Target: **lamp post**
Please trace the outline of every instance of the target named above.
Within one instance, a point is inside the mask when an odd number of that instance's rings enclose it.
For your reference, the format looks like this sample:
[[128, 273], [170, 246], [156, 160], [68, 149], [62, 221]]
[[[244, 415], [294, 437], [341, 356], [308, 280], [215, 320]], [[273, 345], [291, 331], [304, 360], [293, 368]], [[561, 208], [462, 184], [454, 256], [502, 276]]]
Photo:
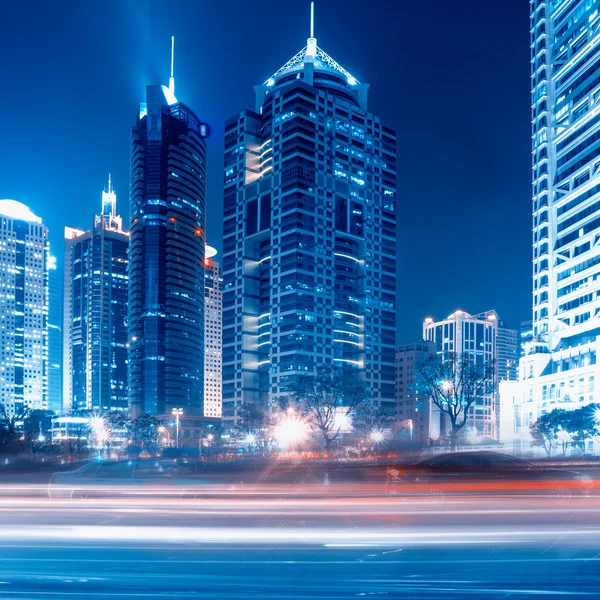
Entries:
[[180, 417], [183, 413], [183, 409], [181, 408], [173, 408], [171, 413], [175, 416], [176, 420], [176, 447], [179, 448], [179, 429]]
[[170, 445], [171, 438], [170, 437], [170, 433], [168, 429], [163, 425], [162, 425], [158, 427], [158, 431], [161, 435], [166, 436], [162, 438], [163, 447], [164, 446]]

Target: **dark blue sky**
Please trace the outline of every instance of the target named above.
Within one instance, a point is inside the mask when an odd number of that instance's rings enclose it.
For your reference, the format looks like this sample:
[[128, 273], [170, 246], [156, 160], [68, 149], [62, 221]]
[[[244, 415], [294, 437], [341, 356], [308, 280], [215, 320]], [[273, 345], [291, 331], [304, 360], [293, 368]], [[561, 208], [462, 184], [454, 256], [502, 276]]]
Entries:
[[[371, 83], [369, 109], [398, 132], [399, 342], [419, 340], [422, 319], [429, 314], [440, 319], [459, 307], [474, 313], [493, 308], [514, 327], [530, 316], [530, 149], [528, 3], [520, 0], [498, 2], [430, 0], [316, 0], [316, 36], [321, 47], [360, 80]], [[127, 218], [130, 132], [146, 83], [167, 83], [171, 34], [176, 36], [176, 95], [213, 127], [209, 145], [208, 240], [220, 249], [222, 206], [222, 137], [224, 120], [246, 107], [253, 107], [253, 85], [262, 82], [305, 45], [309, 24], [309, 0], [109, 0], [95, 1], [68, 0], [3, 2], [0, 29], [0, 197], [17, 199], [29, 205], [50, 226], [53, 249], [62, 258], [62, 227], [88, 227], [99, 206], [102, 188], [111, 170], [122, 215]]]

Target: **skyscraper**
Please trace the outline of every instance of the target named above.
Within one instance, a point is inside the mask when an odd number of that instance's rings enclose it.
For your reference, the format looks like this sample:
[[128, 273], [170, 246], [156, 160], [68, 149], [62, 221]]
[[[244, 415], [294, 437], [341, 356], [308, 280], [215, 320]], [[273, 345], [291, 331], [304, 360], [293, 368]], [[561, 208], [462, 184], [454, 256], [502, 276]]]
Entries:
[[127, 346], [128, 258], [129, 234], [122, 229], [122, 221], [116, 211], [116, 196], [109, 176], [108, 187], [102, 194], [101, 213], [94, 217], [92, 229], [85, 231], [65, 227], [64, 320], [64, 341], [63, 412], [83, 410], [124, 410], [128, 407], [127, 384]]
[[208, 129], [187, 106], [176, 99], [172, 69], [169, 86], [150, 85], [146, 89], [146, 102], [141, 104], [136, 124], [133, 129], [131, 159], [130, 204], [131, 232], [130, 242], [129, 343], [129, 391], [131, 408], [134, 415], [147, 413], [158, 415], [170, 414], [173, 408], [180, 408], [188, 415], [203, 416], [204, 290], [206, 147], [204, 139]]
[[57, 267], [56, 257], [49, 254], [48, 259], [48, 399], [47, 408], [55, 412], [61, 412], [63, 403], [62, 398], [63, 387], [62, 374], [62, 326], [63, 314], [62, 284]]
[[557, 407], [571, 409], [598, 399], [598, 350], [600, 339], [600, 115], [600, 0], [531, 0], [530, 5], [532, 108], [533, 193], [533, 339], [526, 345], [521, 364], [523, 421], [530, 422]]
[[220, 265], [214, 258], [218, 252], [213, 248], [206, 245], [205, 264], [205, 314], [204, 337], [204, 417], [221, 417], [222, 407], [222, 279], [220, 273]]
[[10, 414], [18, 413], [25, 407], [33, 409], [47, 409], [48, 363], [48, 232], [41, 219], [21, 202], [0, 199], [0, 323], [0, 402]]
[[263, 84], [255, 87], [256, 99], [255, 111], [245, 110], [226, 122], [224, 188], [223, 418], [226, 424], [234, 424], [240, 404], [253, 401], [265, 408], [287, 395], [287, 387], [295, 376], [326, 367], [357, 375], [364, 381], [374, 404], [395, 411], [396, 200], [396, 134], [366, 109], [368, 85], [361, 83], [319, 47], [312, 31], [306, 46]]

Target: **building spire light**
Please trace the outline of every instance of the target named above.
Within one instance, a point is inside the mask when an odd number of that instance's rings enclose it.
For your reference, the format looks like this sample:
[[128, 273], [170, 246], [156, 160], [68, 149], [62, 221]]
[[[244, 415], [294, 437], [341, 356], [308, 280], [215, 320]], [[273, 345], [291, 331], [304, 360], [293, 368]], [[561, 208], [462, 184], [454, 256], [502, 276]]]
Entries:
[[307, 45], [305, 53], [305, 57], [312, 57], [314, 58], [317, 52], [317, 41], [314, 35], [314, 2], [311, 2], [310, 28], [310, 36], [307, 41]]
[[170, 71], [169, 88], [174, 97], [175, 92], [174, 69], [174, 35], [171, 38], [171, 64]]

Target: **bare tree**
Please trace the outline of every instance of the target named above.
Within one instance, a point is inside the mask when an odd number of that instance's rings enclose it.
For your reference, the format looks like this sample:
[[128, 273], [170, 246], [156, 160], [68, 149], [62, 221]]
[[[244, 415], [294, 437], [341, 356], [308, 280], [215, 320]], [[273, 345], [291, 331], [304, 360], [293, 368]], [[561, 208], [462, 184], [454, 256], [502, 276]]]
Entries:
[[252, 402], [245, 402], [238, 410], [238, 421], [237, 428], [241, 433], [248, 434], [254, 434], [268, 427], [269, 421], [269, 417], [268, 412], [261, 407], [258, 403]]
[[30, 408], [24, 405], [16, 406], [12, 412], [5, 404], [0, 404], [0, 445], [7, 447], [19, 437], [19, 424], [25, 421], [29, 416], [31, 412]]
[[319, 368], [315, 375], [304, 375], [297, 377], [288, 389], [292, 396], [293, 408], [307, 419], [314, 433], [322, 438], [326, 450], [330, 450], [333, 444], [339, 436], [342, 428], [338, 420], [338, 414], [349, 418], [365, 401], [367, 397], [365, 386], [353, 375], [341, 370], [335, 370], [327, 368]]
[[366, 439], [375, 431], [390, 427], [393, 421], [393, 417], [386, 411], [382, 408], [371, 404], [363, 403], [354, 411], [353, 423], [353, 427], [360, 435]]
[[447, 353], [443, 356], [433, 356], [429, 357], [415, 367], [414, 375], [416, 392], [423, 396], [430, 397], [432, 402], [440, 412], [446, 414], [450, 423], [449, 437], [452, 451], [456, 450], [459, 432], [464, 428], [470, 418], [470, 410], [478, 400], [482, 400], [494, 392], [495, 388], [495, 369], [492, 360], [480, 365], [474, 362], [472, 354]]

